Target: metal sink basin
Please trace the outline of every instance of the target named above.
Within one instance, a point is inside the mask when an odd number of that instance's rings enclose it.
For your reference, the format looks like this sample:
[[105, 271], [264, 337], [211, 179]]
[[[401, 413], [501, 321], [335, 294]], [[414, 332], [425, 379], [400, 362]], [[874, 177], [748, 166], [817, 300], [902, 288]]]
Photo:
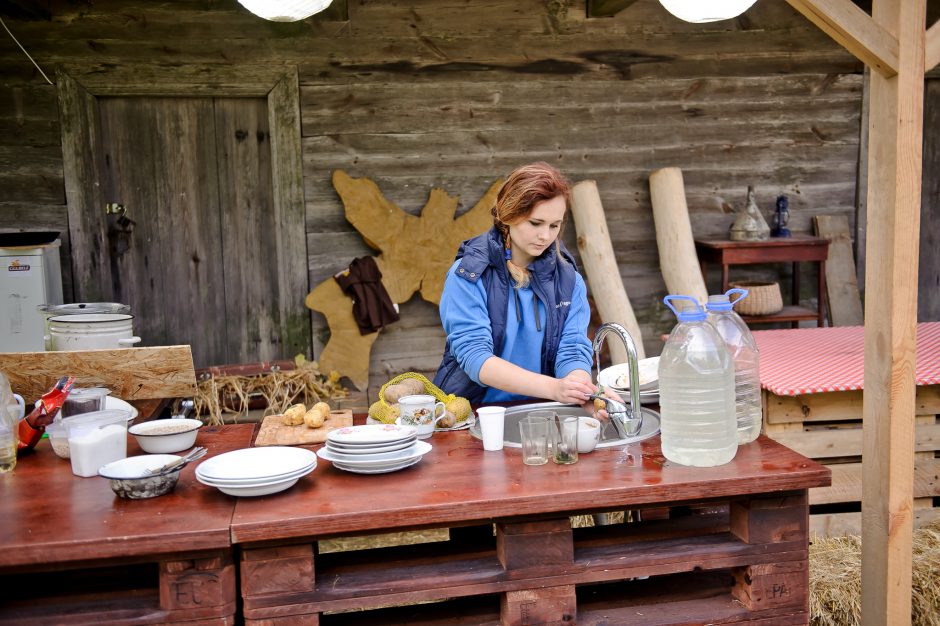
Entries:
[[[519, 425], [519, 421], [531, 411], [542, 409], [548, 409], [555, 410], [559, 415], [572, 416], [582, 416], [589, 415], [580, 406], [566, 405], [554, 402], [545, 402], [513, 406], [506, 409], [504, 431], [504, 446], [521, 448]], [[633, 437], [619, 438], [614, 427], [609, 424], [605, 425], [597, 448], [615, 447], [637, 442], [647, 439], [659, 433], [660, 427], [660, 414], [652, 409], [642, 407], [643, 423], [639, 433]], [[482, 440], [479, 423], [475, 421], [469, 429], [471, 435]]]

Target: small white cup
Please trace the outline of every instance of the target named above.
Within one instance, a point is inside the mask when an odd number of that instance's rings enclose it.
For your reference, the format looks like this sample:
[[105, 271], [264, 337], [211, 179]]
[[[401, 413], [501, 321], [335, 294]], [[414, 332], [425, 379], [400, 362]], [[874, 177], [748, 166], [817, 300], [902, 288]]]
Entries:
[[601, 426], [600, 421], [595, 418], [587, 416], [581, 416], [578, 430], [577, 449], [580, 454], [588, 453], [594, 450], [599, 442], [601, 431]]
[[446, 408], [444, 403], [436, 400], [433, 396], [424, 394], [402, 396], [399, 400], [400, 415], [396, 420], [396, 424], [416, 427], [418, 439], [425, 439], [432, 435], [436, 425], [446, 414]]
[[477, 409], [477, 419], [479, 420], [481, 432], [483, 440], [483, 449], [489, 451], [497, 451], [503, 449], [503, 444], [505, 407], [488, 406]]

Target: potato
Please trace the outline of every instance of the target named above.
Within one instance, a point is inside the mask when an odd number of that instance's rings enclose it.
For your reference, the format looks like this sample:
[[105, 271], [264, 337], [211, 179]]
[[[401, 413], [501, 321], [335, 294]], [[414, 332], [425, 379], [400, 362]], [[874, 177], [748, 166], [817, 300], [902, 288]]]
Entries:
[[388, 385], [385, 389], [384, 396], [385, 401], [389, 404], [396, 404], [402, 396], [411, 395], [409, 387], [399, 384]]
[[447, 403], [445, 407], [447, 411], [455, 416], [455, 423], [464, 421], [469, 417], [471, 410], [470, 402], [466, 399], [461, 397], [457, 397]]
[[324, 425], [326, 418], [329, 414], [329, 412], [324, 412], [320, 406], [326, 403], [319, 403], [305, 413], [303, 420], [304, 424], [309, 428], [319, 428]]
[[426, 390], [423, 382], [416, 378], [407, 378], [398, 383], [398, 386], [404, 387], [408, 389], [408, 393], [404, 395], [426, 394]]
[[449, 428], [453, 427], [456, 423], [456, 417], [453, 413], [449, 411], [445, 411], [444, 417], [437, 423], [437, 428]]
[[322, 412], [325, 417], [328, 417], [331, 411], [329, 404], [321, 401], [316, 403], [312, 408], [318, 408]]
[[594, 407], [595, 411], [606, 410], [607, 406], [605, 401], [600, 398], [595, 398], [593, 402]]
[[293, 405], [284, 412], [284, 423], [288, 425], [299, 425], [304, 423], [304, 416], [307, 410], [305, 404], [301, 403]]

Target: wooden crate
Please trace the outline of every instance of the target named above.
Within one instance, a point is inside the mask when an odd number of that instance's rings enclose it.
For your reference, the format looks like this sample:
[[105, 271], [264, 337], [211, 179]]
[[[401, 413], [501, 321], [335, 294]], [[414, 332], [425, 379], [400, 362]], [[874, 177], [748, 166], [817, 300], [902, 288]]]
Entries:
[[[810, 534], [829, 536], [861, 533], [862, 462], [862, 391], [846, 391], [796, 396], [781, 396], [763, 391], [764, 433], [791, 449], [831, 467], [832, 486], [814, 489], [810, 492]], [[916, 405], [914, 500], [914, 527], [920, 527], [940, 517], [940, 414], [940, 386], [917, 387]]]

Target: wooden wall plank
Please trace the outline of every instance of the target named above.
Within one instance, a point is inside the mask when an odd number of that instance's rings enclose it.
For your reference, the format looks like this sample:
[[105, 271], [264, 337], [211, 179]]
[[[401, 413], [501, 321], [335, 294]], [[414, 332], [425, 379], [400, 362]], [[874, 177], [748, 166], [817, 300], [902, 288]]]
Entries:
[[[928, 133], [924, 140], [920, 222], [925, 225], [920, 232], [920, 238], [918, 276], [918, 321], [940, 321], [940, 229], [936, 226], [940, 221], [940, 178], [936, 174], [940, 169], [940, 139], [933, 133]], [[924, 116], [924, 129], [940, 128], [940, 79], [936, 78], [925, 81]]]
[[110, 290], [101, 287], [111, 283], [111, 269], [106, 239], [104, 204], [101, 194], [101, 165], [98, 160], [100, 123], [97, 101], [65, 72], [57, 71], [56, 75], [62, 135], [62, 152], [66, 201], [68, 208], [72, 256], [73, 296], [77, 301], [110, 301]]
[[[226, 329], [224, 357], [214, 359], [216, 363], [241, 363], [284, 357], [279, 351], [281, 318], [280, 301], [271, 298], [272, 286], [278, 285], [280, 264], [274, 261], [279, 255], [278, 219], [273, 206], [271, 173], [272, 157], [267, 103], [264, 98], [214, 99], [214, 113], [216, 152], [220, 180], [225, 181], [219, 188], [221, 245], [219, 250], [224, 288], [224, 314]], [[239, 219], [226, 219], [237, 214]]]
[[827, 308], [831, 326], [855, 326], [864, 324], [862, 305], [859, 293], [853, 256], [849, 223], [846, 215], [834, 216], [819, 215], [814, 218], [816, 236], [829, 239], [829, 253], [826, 265]]
[[[823, 504], [862, 501], [864, 509], [863, 490], [863, 463], [846, 463], [842, 464], [826, 465], [832, 472], [832, 486], [810, 490], [810, 504]], [[918, 459], [913, 468], [913, 481], [911, 487], [912, 498], [931, 497], [940, 496], [940, 482], [938, 482], [938, 473], [940, 473], [940, 460], [934, 459], [924, 460]]]
[[270, 131], [274, 228], [278, 274], [276, 278], [279, 320], [276, 337], [279, 344], [277, 354], [281, 358], [291, 358], [299, 354], [311, 357], [311, 312], [301, 304], [309, 288], [307, 276], [307, 252], [305, 234], [305, 212], [301, 139], [301, 122], [299, 86], [296, 71], [285, 72], [268, 94], [267, 102], [268, 124]]

